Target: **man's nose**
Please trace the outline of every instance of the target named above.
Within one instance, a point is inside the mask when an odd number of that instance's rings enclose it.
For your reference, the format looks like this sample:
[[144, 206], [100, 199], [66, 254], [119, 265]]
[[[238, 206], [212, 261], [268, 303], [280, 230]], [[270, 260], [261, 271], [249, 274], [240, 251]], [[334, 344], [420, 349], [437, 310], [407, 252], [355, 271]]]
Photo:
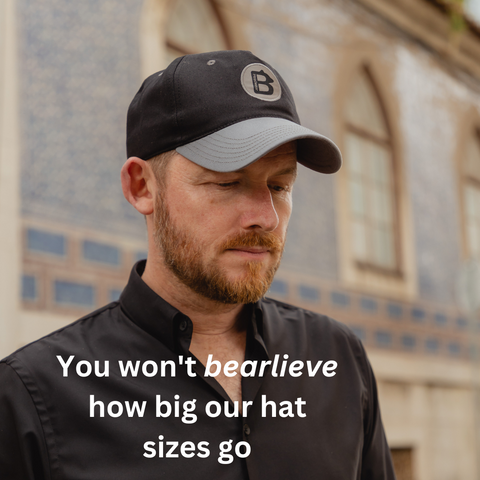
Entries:
[[258, 228], [267, 231], [274, 231], [277, 227], [279, 223], [279, 217], [275, 207], [270, 188], [267, 186], [258, 187], [258, 186], [249, 190], [242, 203], [242, 227], [246, 229], [253, 229]]

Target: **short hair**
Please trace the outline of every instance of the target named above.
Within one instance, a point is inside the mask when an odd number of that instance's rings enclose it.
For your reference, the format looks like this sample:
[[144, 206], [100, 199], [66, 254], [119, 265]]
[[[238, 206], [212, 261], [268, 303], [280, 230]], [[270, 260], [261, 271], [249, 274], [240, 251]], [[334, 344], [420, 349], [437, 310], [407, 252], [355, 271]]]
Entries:
[[172, 150], [160, 154], [148, 160], [149, 165], [150, 164], [156, 179], [157, 184], [164, 186], [165, 184], [165, 179], [168, 165], [176, 152], [176, 150]]

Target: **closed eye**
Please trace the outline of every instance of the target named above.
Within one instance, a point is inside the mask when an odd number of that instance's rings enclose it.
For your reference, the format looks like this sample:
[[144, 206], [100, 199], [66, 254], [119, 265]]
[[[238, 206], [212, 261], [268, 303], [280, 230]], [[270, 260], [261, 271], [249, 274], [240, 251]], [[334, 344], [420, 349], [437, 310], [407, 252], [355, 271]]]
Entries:
[[221, 187], [226, 188], [233, 186], [239, 183], [240, 182], [235, 181], [234, 182], [218, 183], [217, 182], [217, 186]]

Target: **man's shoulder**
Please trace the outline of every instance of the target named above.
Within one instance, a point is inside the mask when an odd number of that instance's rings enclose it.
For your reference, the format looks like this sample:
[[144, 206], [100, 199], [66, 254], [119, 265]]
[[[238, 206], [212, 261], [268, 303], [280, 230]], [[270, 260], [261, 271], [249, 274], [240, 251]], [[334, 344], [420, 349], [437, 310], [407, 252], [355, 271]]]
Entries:
[[82, 317], [77, 320], [46, 335], [26, 345], [21, 347], [0, 361], [0, 363], [5, 363], [13, 366], [18, 363], [35, 365], [36, 362], [40, 362], [54, 350], [61, 352], [78, 352], [88, 347], [96, 337], [98, 337], [105, 328], [108, 328], [107, 323], [114, 321], [117, 316], [114, 312], [119, 306], [119, 302], [113, 302]]
[[356, 343], [360, 341], [350, 328], [346, 325], [326, 315], [310, 310], [274, 299], [270, 298], [263, 298], [261, 302], [262, 311], [264, 312], [264, 321], [281, 324], [286, 327], [295, 328], [304, 328], [308, 330], [320, 331], [326, 334], [339, 336], [348, 338]]
[[320, 313], [272, 299], [267, 298], [260, 301], [263, 314], [263, 331], [265, 343], [269, 353], [273, 354], [277, 353], [282, 354], [288, 353], [291, 359], [309, 359], [334, 360], [341, 365], [343, 370], [352, 372], [349, 378], [353, 378], [353, 373], [357, 372], [365, 384], [370, 381], [370, 368], [366, 353], [361, 341], [347, 325]]

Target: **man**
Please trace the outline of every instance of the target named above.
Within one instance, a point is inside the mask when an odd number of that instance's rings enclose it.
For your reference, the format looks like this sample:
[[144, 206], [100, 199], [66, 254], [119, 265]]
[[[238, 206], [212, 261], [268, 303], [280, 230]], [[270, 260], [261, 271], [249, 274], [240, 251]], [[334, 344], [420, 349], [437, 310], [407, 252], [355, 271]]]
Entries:
[[121, 172], [124, 196], [146, 218], [149, 244], [148, 261], [136, 264], [121, 299], [8, 356], [1, 365], [0, 474], [5, 479], [289, 479], [394, 479], [394, 475], [380, 417], [374, 377], [361, 344], [347, 328], [327, 317], [264, 298], [281, 259], [291, 208], [297, 161], [317, 172], [332, 173], [341, 166], [340, 152], [330, 140], [301, 126], [287, 85], [273, 68], [247, 51], [228, 51], [185, 56], [146, 80], [132, 102], [127, 119], [127, 160]]

